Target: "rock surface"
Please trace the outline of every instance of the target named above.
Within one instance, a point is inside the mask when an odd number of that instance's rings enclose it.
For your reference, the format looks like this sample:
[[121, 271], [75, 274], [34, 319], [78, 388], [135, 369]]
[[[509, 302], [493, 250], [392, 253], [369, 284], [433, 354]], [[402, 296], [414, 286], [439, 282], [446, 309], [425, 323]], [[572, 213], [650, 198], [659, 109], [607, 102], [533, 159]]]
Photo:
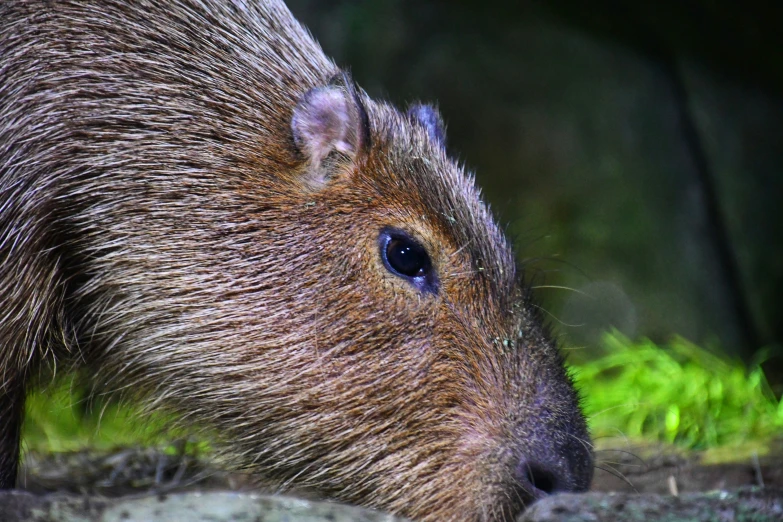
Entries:
[[[306, 491], [288, 492], [299, 497], [262, 494], [275, 491], [243, 474], [222, 471], [208, 460], [185, 452], [173, 453], [146, 448], [125, 448], [108, 453], [80, 452], [67, 454], [27, 455], [20, 479], [20, 486], [28, 491], [0, 492], [0, 522], [171, 521], [186, 520], [190, 522], [256, 521], [321, 522], [397, 521], [401, 519], [368, 510], [321, 501]], [[771, 456], [733, 463], [705, 464], [699, 454], [686, 455], [669, 448], [627, 448], [620, 452], [601, 452], [598, 464], [616, 475], [598, 470], [591, 493], [557, 495], [537, 502], [517, 522], [580, 521], [752, 521], [762, 522], [783, 520], [783, 458]]]
[[[115, 498], [86, 495], [62, 494], [36, 495], [21, 491], [0, 492], [0, 520], [8, 522], [139, 522], [186, 519], [190, 522], [279, 522], [400, 522], [404, 519], [351, 506], [279, 496], [270, 496], [244, 492], [218, 491], [205, 492], [151, 493]], [[601, 521], [648, 522], [689, 521], [693, 522], [732, 521], [770, 522], [783, 520], [783, 490], [749, 487], [730, 492], [720, 491], [684, 495], [680, 497], [665, 495], [610, 493], [566, 494], [553, 496], [537, 502], [517, 522], [584, 522]]]
[[775, 522], [783, 520], [783, 490], [776, 490], [750, 487], [730, 492], [720, 491], [690, 494], [678, 497], [666, 495], [638, 494], [589, 493], [580, 495], [566, 494], [553, 496], [535, 503], [517, 522], [612, 522], [616, 521], [631, 522], [713, 522], [734, 521]]
[[403, 521], [403, 519], [351, 506], [279, 496], [271, 496], [229, 491], [162, 494], [153, 493], [142, 495], [117, 498], [100, 497], [88, 495], [51, 494], [40, 496], [20, 491], [0, 492], [0, 520], [7, 522], [138, 522], [186, 520], [190, 522], [377, 522]]

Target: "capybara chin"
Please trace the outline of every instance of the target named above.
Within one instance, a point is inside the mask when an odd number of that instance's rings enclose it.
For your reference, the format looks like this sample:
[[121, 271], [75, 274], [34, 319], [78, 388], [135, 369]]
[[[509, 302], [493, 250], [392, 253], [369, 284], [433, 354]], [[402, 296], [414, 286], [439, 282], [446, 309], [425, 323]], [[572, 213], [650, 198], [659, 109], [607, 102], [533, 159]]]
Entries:
[[69, 362], [83, 366], [106, 390], [128, 390], [220, 431], [236, 464], [280, 485], [316, 490], [329, 497], [425, 520], [509, 521], [533, 500], [553, 492], [586, 490], [592, 475], [592, 453], [577, 397], [557, 351], [538, 319], [509, 247], [468, 174], [446, 154], [443, 122], [433, 107], [417, 104], [404, 111], [370, 98], [331, 62], [280, 1], [183, 0], [168, 2], [4, 0], [0, 5], [0, 373], [2, 381], [0, 471], [2, 487], [14, 486], [25, 388], [42, 367]]

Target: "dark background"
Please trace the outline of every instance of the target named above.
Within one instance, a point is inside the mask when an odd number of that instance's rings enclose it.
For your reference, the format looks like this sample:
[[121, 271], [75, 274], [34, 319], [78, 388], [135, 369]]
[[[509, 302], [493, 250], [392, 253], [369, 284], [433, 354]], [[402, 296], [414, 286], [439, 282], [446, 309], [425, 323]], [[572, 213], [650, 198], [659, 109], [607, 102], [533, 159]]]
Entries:
[[[518, 255], [564, 342], [589, 357], [601, 331], [613, 326], [632, 337], [645, 336], [662, 343], [676, 333], [750, 362], [766, 353], [779, 351], [783, 337], [783, 81], [783, 2], [674, 1], [638, 2], [557, 0], [528, 2], [387, 0], [361, 1], [287, 0], [295, 16], [311, 30], [327, 52], [372, 95], [403, 105], [415, 100], [437, 101], [448, 126], [449, 149], [476, 171], [479, 184], [515, 243]], [[780, 358], [766, 362], [772, 384], [783, 384]]]

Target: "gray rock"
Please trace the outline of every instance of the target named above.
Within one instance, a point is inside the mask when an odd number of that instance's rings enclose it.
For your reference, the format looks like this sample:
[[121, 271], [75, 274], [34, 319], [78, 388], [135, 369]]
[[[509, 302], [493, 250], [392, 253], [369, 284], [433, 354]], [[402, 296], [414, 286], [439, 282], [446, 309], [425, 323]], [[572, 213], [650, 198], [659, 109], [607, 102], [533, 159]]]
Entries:
[[607, 522], [619, 521], [628, 522], [727, 522], [731, 521], [778, 522], [783, 520], [783, 490], [779, 490], [750, 487], [728, 492], [720, 491], [679, 496], [640, 494], [597, 493], [556, 495], [536, 502], [517, 522], [592, 522], [596, 521]]
[[20, 491], [0, 491], [0, 519], [4, 522], [124, 522], [176, 521], [203, 522], [395, 522], [403, 519], [355, 507], [326, 502], [312, 501], [282, 496], [269, 496], [249, 493], [231, 492], [198, 492], [163, 494], [150, 494], [113, 498], [95, 496], [54, 494], [39, 496]]

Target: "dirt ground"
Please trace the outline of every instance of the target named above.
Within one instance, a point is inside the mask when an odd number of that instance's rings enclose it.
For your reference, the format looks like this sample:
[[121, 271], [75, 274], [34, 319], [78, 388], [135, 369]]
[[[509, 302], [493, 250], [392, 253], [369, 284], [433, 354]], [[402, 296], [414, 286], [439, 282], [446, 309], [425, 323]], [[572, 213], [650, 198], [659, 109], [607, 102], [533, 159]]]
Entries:
[[769, 454], [760, 456], [752, 452], [744, 451], [735, 455], [725, 454], [721, 463], [711, 463], [716, 459], [713, 455], [697, 452], [690, 453], [670, 447], [654, 447], [630, 446], [626, 448], [598, 450], [596, 454], [596, 468], [591, 491], [663, 494], [675, 495], [686, 493], [733, 489], [745, 486], [763, 486], [769, 488], [783, 489], [783, 444], [777, 443]]

